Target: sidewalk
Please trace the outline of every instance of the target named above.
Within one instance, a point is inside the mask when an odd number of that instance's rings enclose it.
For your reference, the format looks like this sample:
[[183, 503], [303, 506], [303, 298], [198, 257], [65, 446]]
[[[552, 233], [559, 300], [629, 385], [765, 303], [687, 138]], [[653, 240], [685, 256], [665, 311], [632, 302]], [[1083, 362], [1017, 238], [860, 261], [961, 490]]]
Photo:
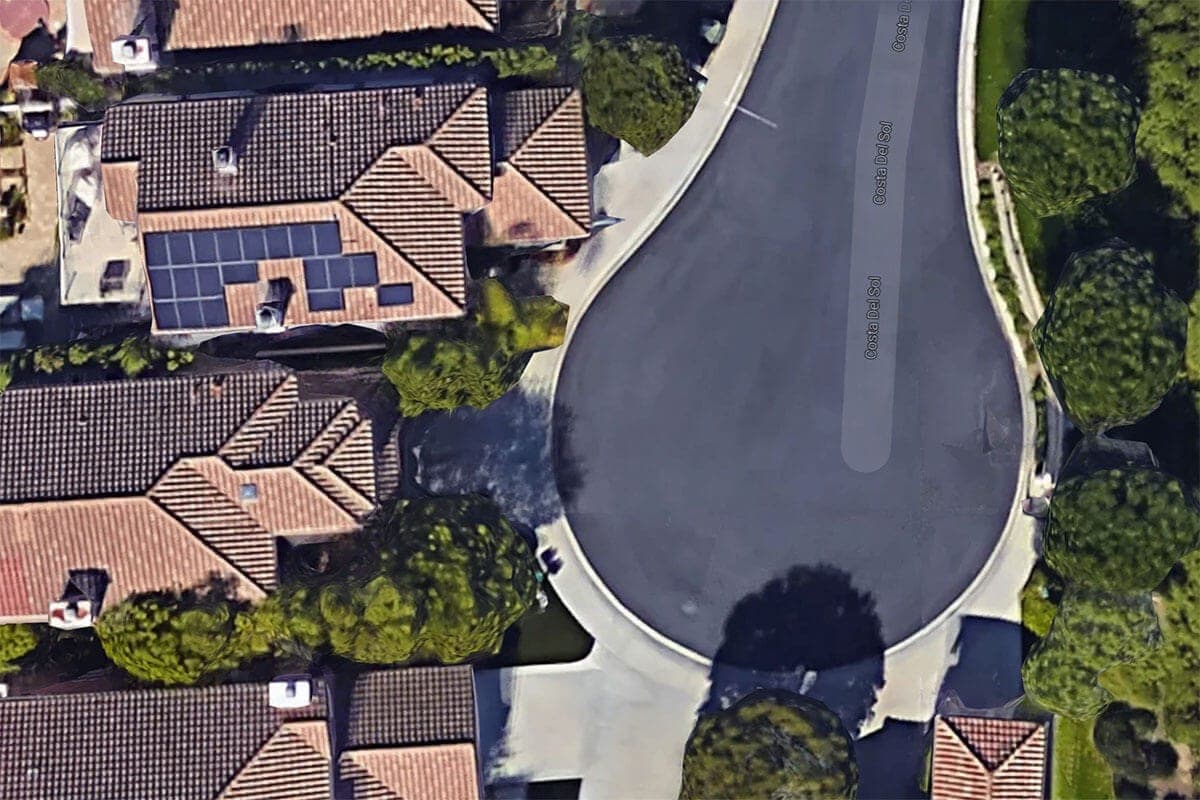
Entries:
[[[507, 711], [501, 738], [492, 754], [483, 754], [486, 783], [582, 778], [582, 800], [675, 797], [678, 792], [683, 748], [708, 686], [708, 661], [654, 632], [620, 605], [588, 565], [560, 507], [554, 521], [537, 528], [539, 547], [556, 546], [565, 564], [552, 580], [556, 591], [597, 642], [589, 656], [577, 664], [513, 668], [483, 678], [498, 683]], [[549, 271], [554, 296], [572, 308], [563, 346], [532, 357], [518, 388], [545, 409], [545, 451], [549, 452], [554, 387], [577, 323], [605, 284], [656, 228], [693, 181], [725, 130], [752, 72], [774, 15], [779, 0], [736, 0], [723, 39], [703, 69], [709, 80], [690, 119], [668, 144], [648, 158], [623, 145], [618, 159], [601, 169], [594, 186], [595, 210], [623, 221], [590, 237], [570, 264]]]

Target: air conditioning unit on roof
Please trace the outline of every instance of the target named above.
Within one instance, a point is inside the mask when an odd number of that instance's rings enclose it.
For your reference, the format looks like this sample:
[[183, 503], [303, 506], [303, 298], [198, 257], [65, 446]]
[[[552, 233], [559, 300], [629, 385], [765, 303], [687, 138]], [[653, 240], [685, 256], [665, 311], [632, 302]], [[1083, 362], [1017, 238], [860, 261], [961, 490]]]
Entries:
[[281, 709], [292, 709], [308, 707], [312, 700], [312, 685], [308, 676], [301, 675], [297, 676], [281, 676], [274, 679], [268, 685], [268, 700], [271, 707]]
[[134, 72], [152, 71], [158, 67], [153, 52], [151, 40], [144, 36], [122, 36], [113, 40], [111, 44], [111, 54], [113, 61], [123, 66], [127, 71]]

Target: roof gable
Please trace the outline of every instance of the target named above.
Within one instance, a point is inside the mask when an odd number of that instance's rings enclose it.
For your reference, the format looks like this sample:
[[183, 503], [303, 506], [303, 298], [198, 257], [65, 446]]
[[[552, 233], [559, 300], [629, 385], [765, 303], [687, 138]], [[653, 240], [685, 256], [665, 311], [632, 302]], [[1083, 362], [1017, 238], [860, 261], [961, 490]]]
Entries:
[[971, 717], [938, 717], [935, 723], [931, 799], [936, 800], [987, 800], [993, 797], [1003, 797], [1009, 800], [1042, 800], [1046, 763], [1046, 733], [1044, 724], [1029, 721]]

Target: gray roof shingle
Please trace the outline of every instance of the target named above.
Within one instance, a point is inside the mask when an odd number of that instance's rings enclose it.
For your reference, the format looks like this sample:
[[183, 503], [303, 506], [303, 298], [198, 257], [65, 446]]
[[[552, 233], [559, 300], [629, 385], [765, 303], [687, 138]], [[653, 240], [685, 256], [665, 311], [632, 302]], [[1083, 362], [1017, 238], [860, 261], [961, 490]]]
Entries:
[[[193, 100], [133, 102], [116, 105], [106, 114], [102, 144], [103, 162], [139, 161], [137, 210], [162, 211], [335, 200], [390, 146], [423, 143], [467, 98], [476, 87], [468, 83], [431, 86], [229, 97]], [[236, 175], [219, 175], [212, 166], [214, 149], [230, 145], [238, 155]]]
[[[259, 751], [286, 721], [321, 720], [327, 717], [322, 683], [314, 682], [314, 702], [308, 708], [287, 712], [269, 707], [265, 684], [247, 684], [205, 688], [144, 690], [9, 698], [0, 703], [0, 797], [10, 800], [212, 800]], [[281, 780], [278, 796], [288, 796], [288, 784]]]

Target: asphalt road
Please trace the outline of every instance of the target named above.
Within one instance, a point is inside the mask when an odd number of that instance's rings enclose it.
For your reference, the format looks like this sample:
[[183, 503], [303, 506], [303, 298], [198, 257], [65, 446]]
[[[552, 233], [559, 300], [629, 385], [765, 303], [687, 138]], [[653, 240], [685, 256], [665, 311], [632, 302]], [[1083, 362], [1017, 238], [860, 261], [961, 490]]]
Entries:
[[[981, 282], [967, 235], [958, 171], [954, 104], [959, 5], [940, 1], [911, 10], [899, 52], [895, 48], [898, 4], [788, 2], [784, 0], [742, 104], [769, 123], [738, 113], [691, 188], [653, 236], [610, 282], [584, 316], [568, 350], [553, 409], [556, 471], [572, 529], [599, 575], [629, 609], [663, 634], [708, 656], [717, 652], [732, 606], [795, 565], [830, 564], [875, 601], [885, 643], [897, 643], [943, 611], [976, 575], [998, 540], [1014, 491], [1020, 451], [1019, 399], [1009, 354]], [[802, 597], [796, 605], [778, 604], [780, 618], [804, 613]]]

